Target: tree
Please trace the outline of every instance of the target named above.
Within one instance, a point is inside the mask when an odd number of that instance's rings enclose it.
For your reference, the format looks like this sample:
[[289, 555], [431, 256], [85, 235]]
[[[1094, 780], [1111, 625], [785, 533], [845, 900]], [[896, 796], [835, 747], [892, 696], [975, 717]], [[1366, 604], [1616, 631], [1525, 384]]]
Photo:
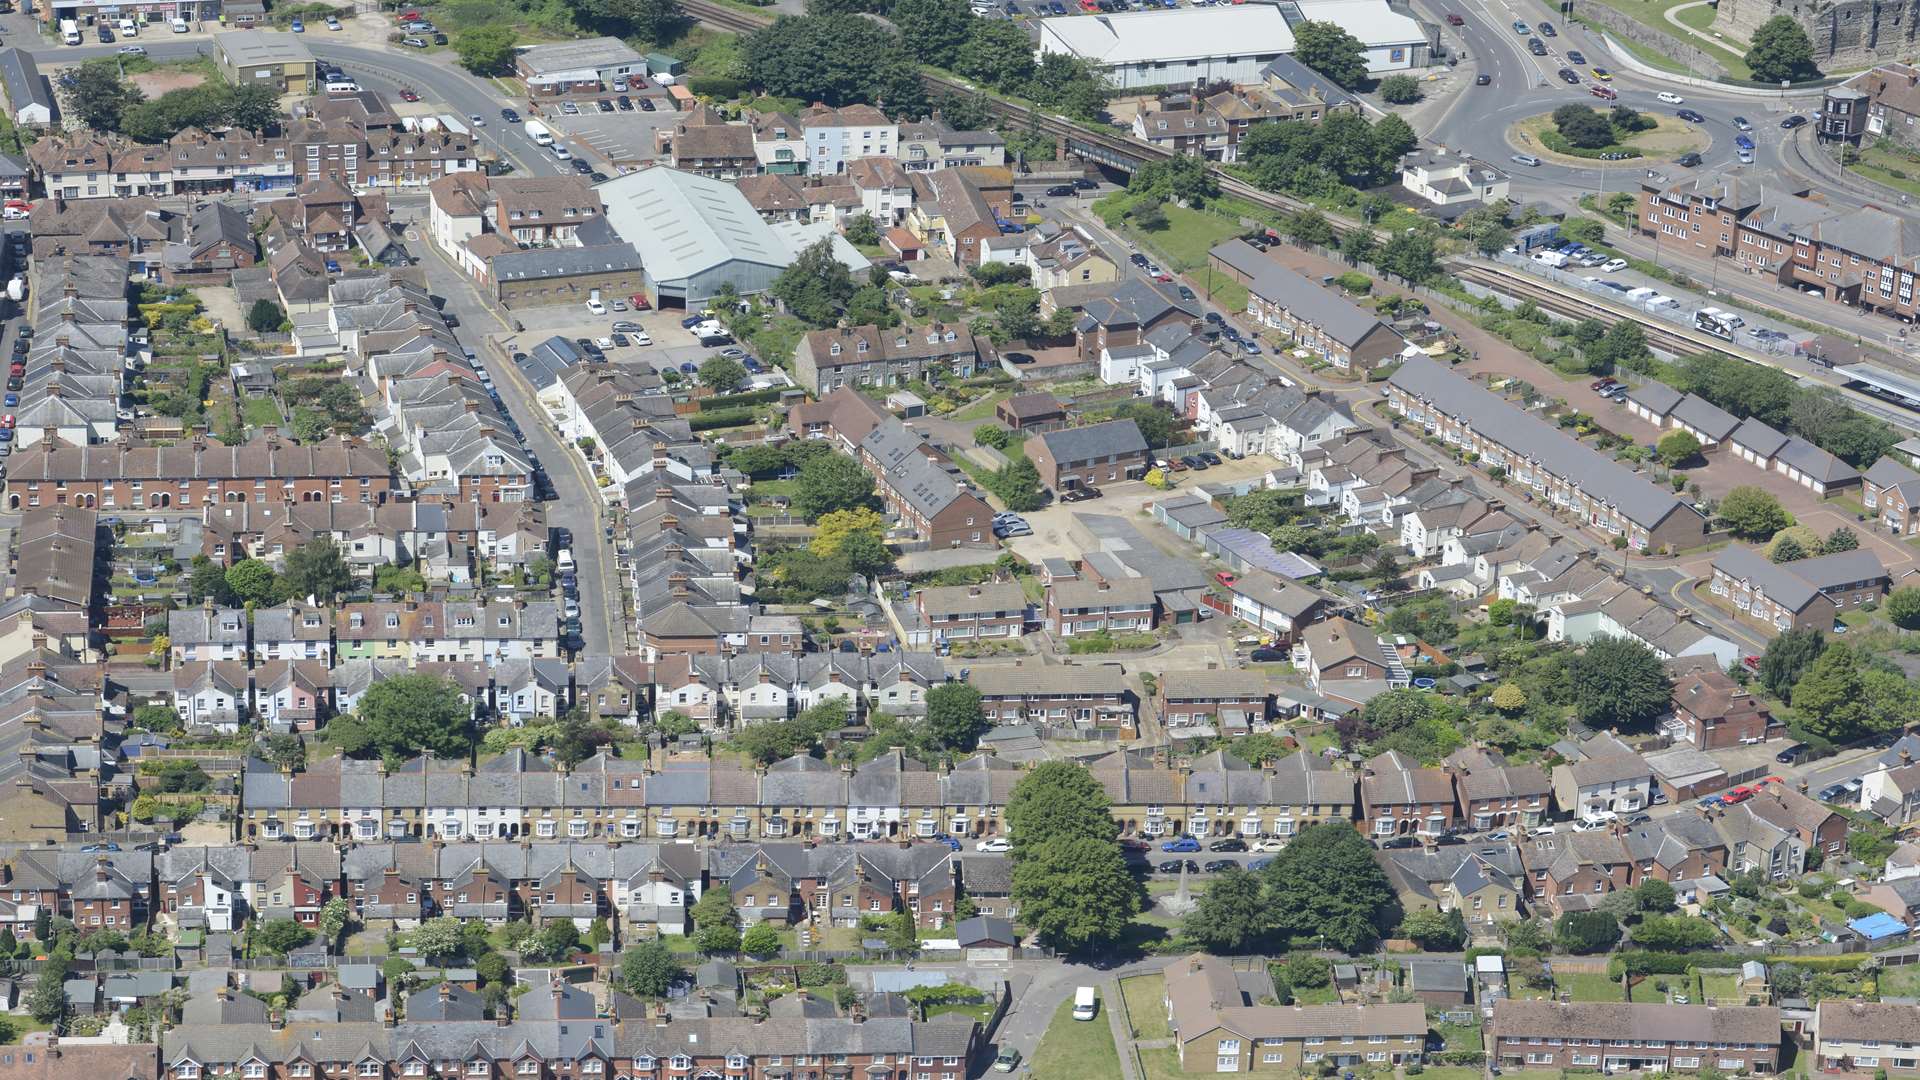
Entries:
[[1118, 827], [1110, 813], [1110, 800], [1105, 790], [1084, 768], [1069, 762], [1049, 761], [1032, 768], [1015, 785], [1008, 798], [1005, 817], [1016, 858], [1025, 848], [1063, 837], [1095, 837], [1110, 843], [1117, 835]]
[[1306, 21], [1293, 26], [1295, 44], [1293, 55], [1296, 60], [1348, 90], [1356, 89], [1367, 80], [1367, 71], [1364, 44], [1334, 22]]
[[331, 949], [337, 942], [352, 918], [351, 902], [343, 897], [336, 897], [329, 900], [323, 907], [318, 920], [319, 933]]
[[322, 534], [298, 546], [285, 557], [285, 567], [280, 576], [279, 594], [292, 598], [314, 597], [322, 605], [350, 591], [353, 585], [352, 574], [338, 546], [330, 534]]
[[1236, 866], [1213, 878], [1182, 923], [1182, 935], [1207, 951], [1222, 953], [1246, 952], [1256, 946], [1272, 925], [1261, 879]]
[[1865, 695], [1866, 689], [1854, 651], [1845, 644], [1835, 643], [1823, 650], [1794, 685], [1790, 701], [1804, 728], [1811, 733], [1833, 742], [1846, 742], [1866, 729], [1869, 717]]
[[1664, 666], [1654, 651], [1634, 638], [1602, 636], [1590, 641], [1585, 651], [1568, 663], [1568, 678], [1576, 714], [1584, 724], [1611, 727], [1636, 727], [1649, 722], [1666, 709], [1670, 701], [1671, 682]]
[[709, 954], [736, 952], [739, 947], [738, 915], [732, 904], [732, 899], [725, 886], [706, 889], [696, 903], [691, 913], [696, 924], [695, 943], [700, 950]]
[[327, 727], [336, 744], [349, 755], [371, 752], [396, 761], [429, 750], [445, 758], [465, 757], [472, 747], [472, 707], [462, 698], [460, 688], [449, 680], [422, 673], [409, 673], [375, 681], [363, 695], [352, 715], [333, 719]]
[[227, 586], [239, 601], [259, 605], [270, 605], [276, 601], [276, 578], [271, 568], [262, 561], [250, 558], [237, 561], [224, 572]]
[[195, 555], [191, 563], [191, 569], [187, 577], [187, 591], [191, 602], [197, 603], [211, 598], [217, 606], [232, 606], [237, 601], [225, 578], [225, 568], [202, 555]]
[[1399, 936], [1412, 940], [1425, 951], [1450, 952], [1463, 948], [1467, 939], [1467, 929], [1458, 908], [1444, 913], [1433, 909], [1417, 909], [1406, 914], [1397, 931]]
[[1268, 906], [1278, 930], [1291, 936], [1323, 936], [1326, 942], [1353, 953], [1377, 939], [1382, 918], [1392, 905], [1394, 894], [1366, 839], [1348, 824], [1328, 822], [1307, 827], [1260, 872], [1269, 898]]
[[1782, 531], [1769, 546], [1768, 559], [1775, 564], [1783, 564], [1806, 559], [1810, 554], [1797, 538]]
[[1634, 889], [1639, 909], [1646, 912], [1661, 913], [1673, 911], [1676, 906], [1676, 894], [1671, 885], [1664, 880], [1649, 877], [1645, 879]]
[[1520, 686], [1510, 683], [1504, 683], [1495, 688], [1489, 699], [1494, 708], [1504, 714], [1515, 715], [1525, 709], [1528, 700], [1525, 692]]
[[262, 735], [255, 748], [255, 753], [264, 760], [278, 768], [290, 771], [296, 770], [304, 766], [305, 756], [304, 745], [298, 735], [287, 733], [270, 733]]
[[1774, 495], [1757, 486], [1743, 485], [1731, 489], [1719, 504], [1719, 515], [1733, 533], [1742, 539], [1763, 541], [1771, 538], [1774, 533], [1795, 523], [1794, 519]]
[[1469, 239], [1477, 250], [1484, 254], [1490, 254], [1502, 250], [1512, 242], [1512, 230], [1507, 223], [1506, 214], [1507, 203], [1502, 200], [1493, 205], [1478, 207], [1462, 215], [1456, 223], [1456, 228]]
[[968, 682], [952, 681], [933, 686], [926, 694], [927, 716], [925, 726], [928, 737], [941, 748], [965, 752], [973, 750], [979, 739], [991, 726], [984, 713], [979, 690]]
[[792, 509], [808, 521], [815, 522], [833, 511], [869, 508], [876, 505], [873, 476], [850, 456], [836, 453], [818, 456], [807, 462], [800, 470], [791, 501]]
[[1374, 264], [1383, 272], [1400, 278], [1409, 283], [1421, 283], [1432, 277], [1439, 270], [1433, 237], [1423, 230], [1397, 231], [1380, 249]]
[[1145, 199], [1135, 204], [1126, 214], [1136, 228], [1148, 232], [1160, 232], [1169, 228], [1171, 223], [1165, 212], [1163, 199]]
[[267, 921], [253, 932], [252, 943], [259, 948], [275, 955], [281, 956], [312, 941], [313, 933], [289, 917]]
[[1779, 633], [1768, 644], [1761, 657], [1759, 672], [1762, 684], [1770, 694], [1783, 698], [1789, 697], [1793, 687], [1829, 644], [1827, 636], [1818, 628], [1796, 628]]
[[637, 36], [657, 44], [668, 44], [679, 38], [690, 22], [677, 0], [591, 0], [586, 6], [588, 12], [609, 25], [605, 28], [624, 33], [620, 36]]
[[1886, 600], [1884, 609], [1889, 619], [1898, 627], [1909, 630], [1920, 629], [1920, 586], [1904, 586], [1893, 591]]
[[621, 970], [622, 981], [630, 993], [645, 998], [664, 998], [676, 979], [684, 975], [684, 969], [678, 957], [665, 942], [657, 939], [633, 944], [624, 949]]
[[1649, 915], [1634, 928], [1632, 937], [1635, 944], [1646, 949], [1664, 952], [1681, 952], [1705, 948], [1719, 939], [1719, 933], [1712, 924], [1701, 918], [1682, 915]]
[[1645, 333], [1637, 323], [1623, 319], [1609, 327], [1598, 343], [1587, 350], [1589, 359], [1597, 360], [1605, 365], [1614, 365], [1632, 368], [1651, 355], [1646, 344]]
[[1150, 449], [1163, 449], [1172, 442], [1178, 430], [1178, 421], [1170, 410], [1158, 403], [1143, 401], [1129, 401], [1115, 408], [1110, 415], [1116, 420], [1132, 420]]
[[749, 927], [740, 937], [740, 949], [749, 955], [763, 957], [774, 955], [780, 950], [780, 942], [778, 932], [764, 922]]
[[1561, 915], [1556, 923], [1555, 939], [1559, 947], [1570, 953], [1585, 954], [1607, 951], [1620, 939], [1621, 931], [1618, 922], [1608, 913], [1597, 911], [1569, 911]]
[[85, 61], [72, 74], [71, 80], [64, 83], [64, 110], [69, 119], [78, 120], [82, 126], [103, 132], [120, 132], [124, 114], [145, 99], [141, 93], [122, 79], [117, 61], [111, 57]]
[[24, 998], [22, 1005], [35, 1020], [45, 1024], [52, 1024], [60, 1020], [65, 1014], [67, 1003], [64, 988], [65, 976], [69, 967], [64, 963], [55, 963], [50, 960], [39, 972], [33, 988]]
[[1419, 82], [1410, 75], [1392, 75], [1381, 80], [1378, 90], [1383, 100], [1389, 104], [1408, 105], [1418, 102], [1422, 97]]
[[522, 943], [521, 952], [526, 958], [543, 961], [555, 961], [563, 959], [579, 947], [580, 937], [577, 927], [569, 920], [558, 920], [547, 924], [537, 933]]
[[749, 79], [767, 93], [837, 106], [857, 102], [882, 106], [893, 114], [924, 115], [928, 99], [898, 35], [887, 27], [856, 14], [834, 13], [782, 18], [744, 39]]
[[818, 559], [832, 559], [843, 555], [849, 544], [863, 534], [883, 541], [887, 528], [886, 520], [874, 510], [864, 507], [854, 509], [836, 510], [821, 515], [817, 521], [814, 535], [808, 545], [808, 551]]
[[1599, 149], [1613, 144], [1615, 140], [1615, 130], [1608, 119], [1586, 105], [1568, 104], [1555, 109], [1552, 119], [1559, 134], [1575, 147], [1586, 149]]
[[1375, 239], [1368, 229], [1351, 229], [1342, 235], [1340, 249], [1342, 256], [1349, 264], [1354, 265], [1371, 261], [1376, 245]]
[[1656, 444], [1656, 451], [1662, 463], [1669, 468], [1677, 467], [1693, 458], [1702, 449], [1698, 438], [1686, 430], [1675, 429], [1662, 436]]
[[473, 74], [485, 77], [511, 73], [515, 51], [516, 36], [510, 27], [504, 25], [480, 26], [457, 34], [452, 43], [461, 65]]
[[950, 56], [953, 70], [964, 77], [1001, 87], [1021, 85], [1031, 79], [1036, 69], [1032, 45], [1017, 23], [977, 19], [969, 15], [971, 25], [967, 40]]
[[870, 213], [861, 213], [848, 221], [844, 233], [849, 243], [866, 246], [878, 245], [881, 239], [879, 225]]
[[1130, 874], [1118, 846], [1112, 841], [1111, 818], [1105, 835], [1056, 835], [1036, 844], [1029, 841], [1015, 851], [1011, 894], [1024, 922], [1044, 945], [1066, 952], [1079, 952], [1108, 945], [1122, 937], [1141, 905], [1140, 887]]
[[829, 237], [806, 247], [794, 262], [777, 278], [769, 291], [797, 317], [812, 327], [830, 327], [836, 323], [859, 287], [847, 267], [835, 258]]
[[1745, 58], [1755, 80], [1764, 82], [1785, 81], [1800, 81], [1819, 77], [1820, 73], [1814, 62], [1813, 46], [1806, 32], [1794, 17], [1782, 14], [1769, 18], [1752, 34], [1750, 48]]
[[895, 0], [887, 18], [899, 29], [903, 46], [909, 55], [922, 62], [942, 64], [952, 59], [955, 53], [967, 42], [977, 20], [961, 0]]
[[1308, 206], [1289, 215], [1284, 224], [1285, 235], [1296, 244], [1304, 246], [1327, 246], [1335, 241], [1335, 233], [1325, 214], [1318, 207]]
[[698, 369], [699, 382], [716, 393], [725, 394], [734, 391], [746, 378], [746, 370], [740, 363], [727, 357], [716, 355], [703, 362]]
[[276, 302], [267, 298], [258, 299], [249, 309], [246, 318], [247, 327], [257, 333], [278, 332], [286, 321], [284, 312]]
[[1857, 533], [1843, 524], [1832, 530], [1822, 541], [1819, 552], [1824, 555], [1856, 550], [1860, 547], [1860, 541]]
[[[376, 567], [374, 575], [374, 592], [400, 597], [426, 592], [426, 580], [416, 568], [389, 564]], [[539, 577], [530, 573], [530, 577]]]
[[438, 961], [461, 955], [465, 943], [462, 920], [451, 916], [444, 916], [425, 921], [409, 935], [408, 940], [421, 956], [430, 961]]

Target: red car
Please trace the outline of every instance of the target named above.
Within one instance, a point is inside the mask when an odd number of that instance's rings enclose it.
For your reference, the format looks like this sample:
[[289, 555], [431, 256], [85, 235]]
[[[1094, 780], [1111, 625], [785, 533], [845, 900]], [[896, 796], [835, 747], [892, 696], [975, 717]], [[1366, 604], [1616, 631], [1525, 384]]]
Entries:
[[1742, 786], [1734, 789], [1726, 794], [1723, 798], [1723, 805], [1735, 805], [1745, 801], [1754, 795], [1754, 791], [1748, 787]]
[[650, 304], [645, 296], [641, 294], [634, 294], [628, 298], [630, 305], [636, 310], [646, 310], [650, 308]]
[[0, 428], [11, 429], [15, 427], [16, 419], [13, 414], [7, 414], [0, 417]]
[[1235, 574], [1227, 571], [1221, 571], [1214, 574], [1216, 581], [1224, 587], [1231, 587], [1237, 579]]
[[410, 102], [419, 102], [420, 96], [412, 88], [402, 88], [399, 92], [399, 96], [405, 101]]
[[1756, 670], [1760, 667], [1761, 657], [1757, 655], [1749, 655], [1742, 658], [1742, 664], [1749, 669]]
[[1164, 283], [1171, 283], [1174, 279], [1172, 275], [1163, 271], [1162, 273], [1155, 275], [1155, 280]]
[[399, 20], [403, 23], [418, 21], [423, 19], [422, 13], [418, 10], [409, 10], [404, 12], [399, 16]]

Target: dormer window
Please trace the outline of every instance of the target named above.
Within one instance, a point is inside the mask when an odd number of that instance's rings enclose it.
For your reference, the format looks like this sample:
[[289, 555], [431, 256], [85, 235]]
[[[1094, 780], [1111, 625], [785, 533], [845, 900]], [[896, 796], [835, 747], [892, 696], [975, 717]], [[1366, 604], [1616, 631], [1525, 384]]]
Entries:
[[863, 354], [868, 351], [868, 345], [864, 340], [856, 341], [856, 352]]
[[836, 342], [831, 344], [829, 350], [830, 355], [840, 355], [842, 351], [842, 348], [840, 344]]

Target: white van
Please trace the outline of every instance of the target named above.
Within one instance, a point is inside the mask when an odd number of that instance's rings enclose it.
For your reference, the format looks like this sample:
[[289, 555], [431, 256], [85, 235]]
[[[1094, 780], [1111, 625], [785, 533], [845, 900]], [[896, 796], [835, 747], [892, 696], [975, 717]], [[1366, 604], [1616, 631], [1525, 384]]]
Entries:
[[325, 91], [329, 94], [345, 94], [358, 93], [361, 89], [356, 82], [349, 80], [335, 80], [325, 83]]
[[575, 568], [575, 563], [570, 548], [563, 548], [558, 553], [556, 559], [556, 567], [561, 572], [572, 572]]
[[184, 34], [190, 32], [190, 27], [187, 21], [178, 17], [170, 21], [170, 26], [172, 33], [179, 34]]
[[133, 19], [126, 17], [121, 17], [116, 24], [116, 28], [119, 34], [126, 37], [137, 37], [139, 26]]
[[1097, 1002], [1095, 988], [1090, 986], [1081, 986], [1076, 989], [1072, 1017], [1078, 1021], [1090, 1021], [1095, 1018], [1097, 1011]]
[[60, 21], [60, 27], [64, 44], [69, 45], [80, 45], [83, 39], [76, 20], [66, 19]]
[[1738, 329], [1745, 325], [1742, 318], [1730, 312], [1710, 307], [1701, 310], [1698, 314], [1711, 317], [1729, 329]]

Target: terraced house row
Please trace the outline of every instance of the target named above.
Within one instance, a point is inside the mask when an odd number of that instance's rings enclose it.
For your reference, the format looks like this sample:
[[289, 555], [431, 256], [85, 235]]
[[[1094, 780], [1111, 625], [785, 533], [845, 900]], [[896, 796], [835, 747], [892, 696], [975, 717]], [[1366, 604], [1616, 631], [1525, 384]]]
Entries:
[[[424, 755], [390, 771], [380, 762], [329, 758], [293, 774], [251, 761], [243, 782], [243, 836], [249, 840], [597, 840], [885, 840], [996, 836], [1003, 833], [1003, 811], [1025, 768], [985, 752], [943, 769], [931, 769], [893, 749], [858, 767], [798, 755], [754, 769], [701, 759], [654, 765], [599, 754], [568, 771], [519, 750], [474, 766]], [[1143, 752], [1114, 751], [1085, 763], [1090, 774], [1106, 791], [1122, 835], [1147, 838], [1182, 835], [1286, 838], [1315, 823], [1417, 820], [1437, 835], [1464, 820], [1456, 804], [1464, 804], [1473, 821], [1538, 822], [1548, 809], [1548, 790], [1537, 770], [1505, 767], [1494, 755], [1450, 761], [1447, 769], [1401, 769], [1419, 782], [1379, 783], [1385, 758], [1376, 760], [1364, 778], [1299, 753], [1262, 768], [1220, 751], [1170, 762]]]

